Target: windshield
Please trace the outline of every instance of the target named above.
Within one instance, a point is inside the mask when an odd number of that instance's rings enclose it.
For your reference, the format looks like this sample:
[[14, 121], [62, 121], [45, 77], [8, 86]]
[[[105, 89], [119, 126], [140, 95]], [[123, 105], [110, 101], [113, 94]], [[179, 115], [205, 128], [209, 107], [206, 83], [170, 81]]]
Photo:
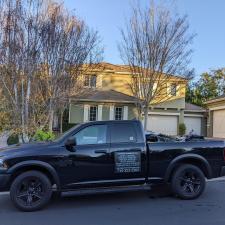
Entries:
[[81, 124], [77, 124], [79, 125], [76, 125], [71, 128], [64, 133], [62, 134], [52, 142], [59, 142], [63, 140], [64, 138], [65, 140], [65, 137], [69, 135], [72, 131], [81, 126]]

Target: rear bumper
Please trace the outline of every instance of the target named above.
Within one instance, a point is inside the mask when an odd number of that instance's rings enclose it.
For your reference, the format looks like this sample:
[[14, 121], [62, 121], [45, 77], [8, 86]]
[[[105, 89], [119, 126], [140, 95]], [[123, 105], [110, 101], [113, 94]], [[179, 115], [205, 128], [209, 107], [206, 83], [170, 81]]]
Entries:
[[225, 166], [222, 166], [220, 176], [225, 176]]
[[10, 174], [0, 174], [0, 191], [8, 191], [9, 188]]

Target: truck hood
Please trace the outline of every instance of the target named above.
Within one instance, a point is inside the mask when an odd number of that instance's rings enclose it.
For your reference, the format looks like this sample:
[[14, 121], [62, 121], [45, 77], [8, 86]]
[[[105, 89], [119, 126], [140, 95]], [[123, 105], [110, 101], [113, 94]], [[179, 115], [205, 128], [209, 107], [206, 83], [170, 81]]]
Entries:
[[46, 150], [46, 148], [52, 145], [54, 143], [50, 142], [32, 142], [34, 143], [19, 144], [8, 146], [9, 147], [0, 148], [0, 157], [5, 156], [9, 156], [20, 153], [20, 154], [23, 153], [27, 152], [28, 153], [33, 153], [37, 151]]

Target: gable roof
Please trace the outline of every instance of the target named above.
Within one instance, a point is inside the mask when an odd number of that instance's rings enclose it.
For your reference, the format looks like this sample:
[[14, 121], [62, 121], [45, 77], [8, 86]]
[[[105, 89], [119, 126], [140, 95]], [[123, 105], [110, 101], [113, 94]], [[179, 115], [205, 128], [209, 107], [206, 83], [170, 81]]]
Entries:
[[206, 111], [206, 109], [197, 105], [185, 102], [185, 111]]
[[86, 101], [91, 102], [89, 101], [98, 102], [116, 102], [121, 103], [119, 102], [128, 103], [134, 103], [136, 102], [136, 98], [125, 94], [123, 93], [112, 90], [105, 90], [89, 89], [85, 89], [85, 92], [76, 96], [72, 96], [71, 99], [73, 101]]
[[124, 72], [131, 73], [131, 70], [129, 65], [125, 65], [113, 64], [106, 62], [101, 62], [100, 64], [103, 69], [106, 70], [111, 70], [113, 72]]

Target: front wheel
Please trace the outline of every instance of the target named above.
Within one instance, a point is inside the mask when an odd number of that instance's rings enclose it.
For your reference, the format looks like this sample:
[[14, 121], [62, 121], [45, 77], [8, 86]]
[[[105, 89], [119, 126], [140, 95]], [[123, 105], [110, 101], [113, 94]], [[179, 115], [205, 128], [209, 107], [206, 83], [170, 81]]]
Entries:
[[52, 193], [52, 186], [50, 181], [48, 177], [42, 173], [37, 171], [29, 171], [21, 174], [14, 180], [11, 186], [10, 191], [10, 196], [12, 201], [17, 208], [23, 211], [33, 211], [38, 210], [44, 207], [50, 200]]
[[197, 167], [193, 165], [187, 164], [183, 164], [185, 165], [180, 166], [174, 173], [172, 177], [172, 183], [171, 181], [172, 190], [179, 198], [184, 199], [194, 199], [200, 196], [204, 190], [206, 181], [203, 172]]

